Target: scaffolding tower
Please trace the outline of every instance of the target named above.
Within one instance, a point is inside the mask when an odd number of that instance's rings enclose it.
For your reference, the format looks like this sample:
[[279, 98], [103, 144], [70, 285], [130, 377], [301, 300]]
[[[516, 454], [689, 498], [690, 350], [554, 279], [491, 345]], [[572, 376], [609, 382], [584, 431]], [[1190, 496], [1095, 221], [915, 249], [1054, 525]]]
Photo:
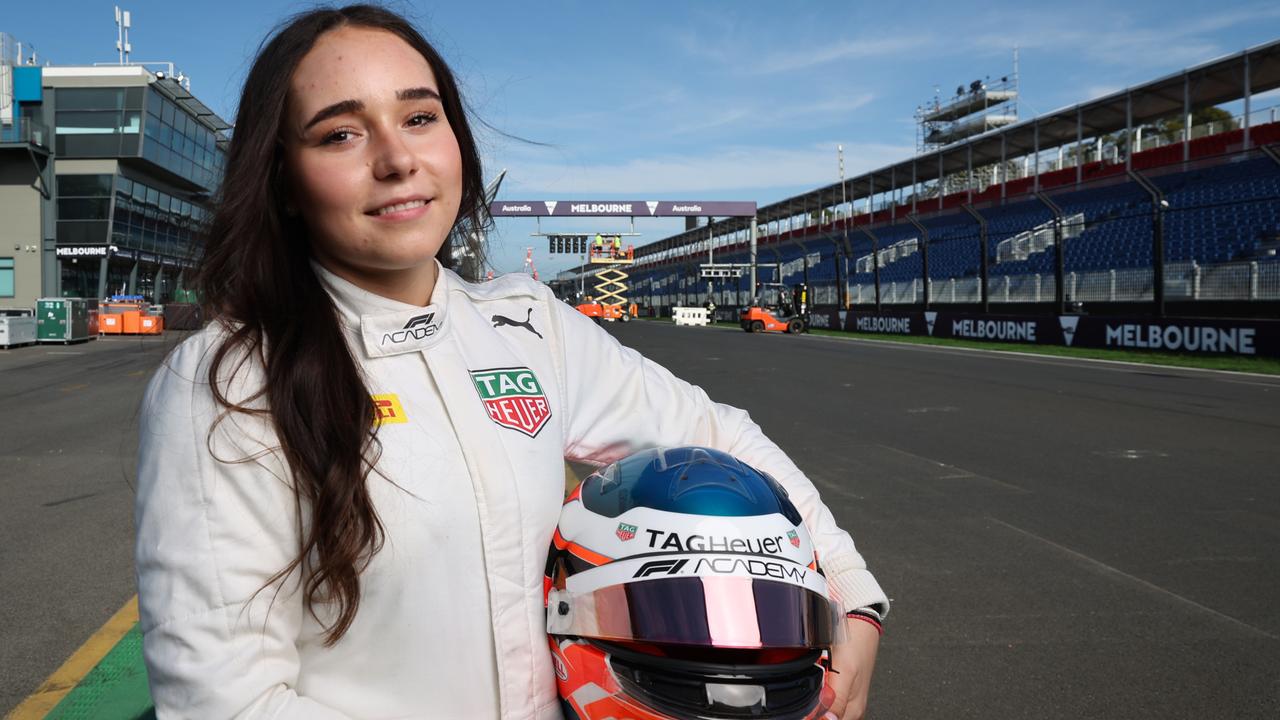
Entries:
[[1018, 121], [1018, 49], [1014, 48], [1013, 73], [993, 79], [989, 76], [957, 87], [954, 96], [944, 100], [936, 85], [933, 98], [916, 108], [915, 117], [917, 124], [917, 152], [922, 154], [992, 130], [1014, 124]]

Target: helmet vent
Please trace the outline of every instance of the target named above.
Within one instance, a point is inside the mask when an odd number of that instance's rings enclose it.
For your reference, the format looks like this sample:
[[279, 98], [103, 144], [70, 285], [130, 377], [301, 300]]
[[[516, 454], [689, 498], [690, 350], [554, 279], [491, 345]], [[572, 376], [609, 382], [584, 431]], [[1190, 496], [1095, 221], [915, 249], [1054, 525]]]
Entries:
[[718, 705], [735, 708], [746, 708], [763, 710], [766, 705], [766, 688], [760, 685], [746, 684], [707, 683], [705, 687], [708, 704], [713, 706]]

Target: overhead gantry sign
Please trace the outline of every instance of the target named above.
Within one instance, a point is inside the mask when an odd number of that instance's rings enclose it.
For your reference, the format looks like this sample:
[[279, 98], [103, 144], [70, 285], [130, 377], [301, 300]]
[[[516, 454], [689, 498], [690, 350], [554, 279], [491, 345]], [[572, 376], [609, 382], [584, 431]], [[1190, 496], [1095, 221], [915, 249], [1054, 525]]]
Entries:
[[[756, 236], [754, 219], [757, 213], [757, 203], [753, 201], [719, 201], [666, 200], [652, 201], [626, 200], [525, 200], [521, 201], [495, 201], [490, 203], [490, 215], [495, 218], [506, 217], [533, 217], [539, 222], [534, 236], [548, 235], [540, 230], [541, 217], [567, 218], [572, 217], [625, 217], [631, 220], [631, 232], [622, 235], [636, 235], [634, 225], [636, 217], [666, 217], [751, 218], [751, 259], [751, 294], [755, 293], [755, 246]], [[619, 301], [627, 274], [612, 267], [608, 287], [601, 289], [611, 301]], [[737, 275], [743, 268], [736, 267], [709, 267], [714, 264], [710, 262], [703, 269], [704, 274], [710, 272], [720, 276]], [[599, 257], [592, 253], [591, 263], [619, 264], [617, 256]], [[627, 251], [624, 265], [633, 262], [633, 253]]]
[[490, 214], [494, 217], [640, 217], [755, 217], [758, 205], [753, 201], [580, 201], [573, 200], [541, 201], [495, 201], [490, 204]]

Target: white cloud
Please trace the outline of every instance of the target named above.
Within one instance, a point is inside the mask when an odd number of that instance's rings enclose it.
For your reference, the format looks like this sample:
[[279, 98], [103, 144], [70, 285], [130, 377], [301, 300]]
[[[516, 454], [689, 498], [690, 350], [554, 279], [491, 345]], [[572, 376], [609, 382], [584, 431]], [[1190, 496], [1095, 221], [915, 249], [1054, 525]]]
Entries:
[[1267, 3], [1217, 12], [1193, 15], [1175, 12], [1157, 16], [1146, 14], [1136, 18], [1128, 9], [1091, 13], [1086, 16], [1067, 10], [1037, 8], [1002, 17], [1000, 33], [983, 32], [971, 34], [973, 49], [1008, 48], [1015, 44], [1025, 49], [1076, 54], [1082, 62], [1132, 69], [1195, 65], [1241, 48], [1223, 48], [1214, 37], [1227, 29], [1280, 17], [1280, 6]]
[[797, 71], [840, 61], [889, 57], [920, 50], [934, 44], [935, 38], [906, 33], [887, 33], [880, 37], [838, 41], [828, 45], [816, 44], [801, 50], [776, 53], [763, 56], [756, 62], [749, 65], [749, 72], [768, 74]]
[[[790, 73], [843, 61], [862, 60], [889, 60], [909, 53], [914, 56], [939, 47], [938, 39], [931, 33], [922, 33], [916, 28], [888, 28], [871, 36], [845, 38], [825, 32], [836, 27], [820, 16], [798, 16], [788, 7], [789, 23], [752, 29], [718, 17], [708, 19], [695, 30], [684, 27], [672, 30], [671, 35], [678, 47], [691, 58], [725, 67], [733, 74], [746, 76]], [[786, 49], [770, 50], [778, 46]]]
[[[666, 197], [682, 194], [739, 192], [746, 196], [767, 197], [770, 189], [818, 186], [837, 181], [836, 141], [798, 148], [762, 147], [728, 147], [693, 155], [663, 154], [615, 163], [595, 164], [534, 160], [511, 163], [504, 195], [519, 194], [533, 197], [578, 195], [595, 196], [627, 194]], [[914, 150], [911, 146], [868, 143], [845, 143], [846, 177], [852, 177], [910, 156]]]
[[756, 130], [774, 127], [785, 127], [792, 131], [807, 127], [829, 123], [839, 114], [851, 112], [872, 102], [876, 97], [869, 93], [862, 93], [829, 97], [808, 102], [796, 101], [770, 107], [766, 114], [750, 103], [746, 103], [711, 116], [692, 119], [686, 124], [674, 123], [670, 129], [662, 131], [664, 135], [689, 135], [748, 122]]

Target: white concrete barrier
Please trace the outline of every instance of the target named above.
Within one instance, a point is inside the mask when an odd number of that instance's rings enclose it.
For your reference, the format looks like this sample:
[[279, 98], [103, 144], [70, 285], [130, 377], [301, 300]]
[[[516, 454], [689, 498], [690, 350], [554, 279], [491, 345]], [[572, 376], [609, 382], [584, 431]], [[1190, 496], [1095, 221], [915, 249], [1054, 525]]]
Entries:
[[708, 325], [708, 314], [706, 308], [702, 307], [674, 307], [672, 310], [672, 316], [676, 325]]

